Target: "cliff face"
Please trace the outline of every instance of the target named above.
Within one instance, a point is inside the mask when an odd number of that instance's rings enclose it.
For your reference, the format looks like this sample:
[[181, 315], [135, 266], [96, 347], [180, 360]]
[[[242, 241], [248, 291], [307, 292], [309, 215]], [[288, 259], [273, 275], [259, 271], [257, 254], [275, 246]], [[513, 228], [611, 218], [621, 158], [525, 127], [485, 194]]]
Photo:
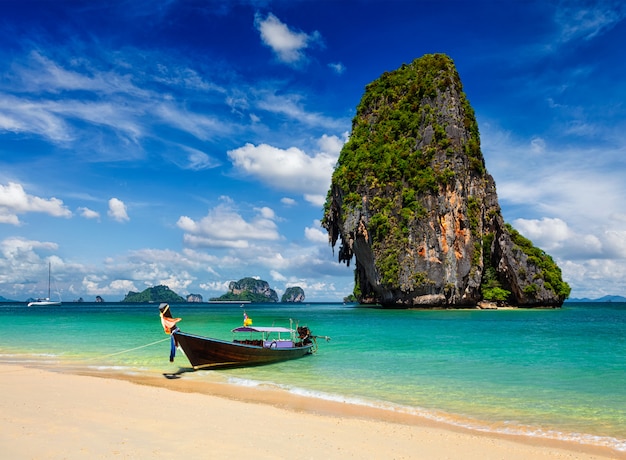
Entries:
[[487, 172], [481, 150], [477, 122], [463, 91], [460, 79], [451, 59], [444, 55], [427, 55], [393, 72], [386, 73], [367, 87], [354, 119], [350, 139], [342, 149], [327, 198], [322, 225], [327, 229], [332, 247], [340, 239], [339, 260], [348, 263], [355, 257], [355, 295], [361, 303], [379, 303], [385, 306], [459, 306], [474, 305], [484, 299], [526, 306], [560, 306], [569, 293], [569, 286], [562, 281], [560, 271], [550, 257], [503, 222], [498, 202], [494, 180]]
[[305, 296], [304, 292], [302, 288], [297, 286], [287, 288], [285, 292], [281, 298], [281, 303], [300, 303], [305, 300]]

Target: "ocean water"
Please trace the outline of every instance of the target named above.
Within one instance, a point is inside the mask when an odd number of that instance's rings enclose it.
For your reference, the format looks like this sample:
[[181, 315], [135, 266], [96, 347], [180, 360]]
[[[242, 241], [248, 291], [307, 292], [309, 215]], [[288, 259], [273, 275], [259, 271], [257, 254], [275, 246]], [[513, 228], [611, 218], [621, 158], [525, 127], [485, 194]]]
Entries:
[[[312, 397], [409, 413], [485, 431], [528, 435], [609, 447], [626, 453], [626, 303], [566, 303], [561, 310], [386, 310], [339, 304], [247, 304], [244, 308], [256, 325], [289, 325], [290, 318], [310, 327], [314, 334], [331, 336], [331, 341], [318, 340], [318, 353], [290, 362], [252, 368], [187, 372], [181, 378], [224, 382], [247, 386], [271, 386]], [[29, 308], [22, 304], [0, 304], [0, 313], [6, 325], [0, 337], [0, 362], [82, 371], [161, 375], [191, 368], [180, 350], [173, 364], [169, 362], [169, 342], [160, 325], [157, 305], [67, 303], [59, 307]], [[237, 304], [172, 304], [173, 316], [184, 318], [179, 327], [187, 332], [230, 340], [230, 330], [242, 324], [243, 308]]]

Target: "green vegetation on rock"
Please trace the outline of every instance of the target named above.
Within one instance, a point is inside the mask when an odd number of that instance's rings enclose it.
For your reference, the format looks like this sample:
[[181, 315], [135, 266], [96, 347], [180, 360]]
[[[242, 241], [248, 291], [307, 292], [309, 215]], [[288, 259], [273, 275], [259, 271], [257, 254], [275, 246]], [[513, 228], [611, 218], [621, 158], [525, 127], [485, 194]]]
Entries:
[[270, 288], [268, 283], [263, 280], [259, 280], [251, 277], [247, 277], [236, 281], [231, 281], [229, 284], [229, 292], [219, 297], [210, 299], [213, 301], [248, 301], [256, 303], [278, 302], [278, 296], [276, 292]]
[[145, 302], [156, 302], [179, 303], [184, 303], [185, 299], [174, 292], [168, 286], [162, 285], [151, 287], [139, 293], [131, 291], [129, 291], [122, 302], [126, 303]]
[[465, 94], [453, 61], [443, 53], [424, 56], [391, 72], [386, 72], [366, 87], [352, 123], [350, 138], [341, 150], [324, 207], [322, 226], [328, 230], [332, 247], [341, 238], [338, 260], [349, 265], [353, 256], [357, 258], [354, 294], [359, 301], [393, 306], [410, 305], [452, 306], [474, 305], [482, 299], [532, 306], [559, 306], [569, 294], [569, 286], [562, 280], [560, 271], [552, 259], [503, 223], [493, 178], [488, 174], [480, 146], [480, 137], [475, 114]]
[[288, 287], [283, 295], [282, 294], [281, 301], [283, 303], [300, 303], [305, 300], [305, 296], [304, 291], [301, 287], [297, 286]]
[[[540, 272], [538, 276], [542, 279], [546, 288], [550, 290], [563, 301], [569, 297], [571, 290], [570, 286], [562, 278], [562, 274], [560, 269], [551, 257], [541, 249], [534, 246], [531, 241], [523, 236], [509, 224], [505, 224], [511, 236], [513, 243], [525, 253], [528, 257], [527, 261], [538, 268]], [[525, 293], [531, 297], [535, 294], [537, 289], [536, 285], [532, 284], [525, 287]]]

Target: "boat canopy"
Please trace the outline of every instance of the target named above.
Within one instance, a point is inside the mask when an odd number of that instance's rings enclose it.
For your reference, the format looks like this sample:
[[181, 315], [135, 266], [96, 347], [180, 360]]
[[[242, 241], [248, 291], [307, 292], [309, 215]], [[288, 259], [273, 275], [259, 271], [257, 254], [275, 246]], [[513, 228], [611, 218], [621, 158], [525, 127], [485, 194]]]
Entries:
[[269, 333], [273, 332], [280, 333], [289, 333], [293, 332], [291, 329], [283, 327], [261, 327], [247, 326], [243, 326], [233, 329], [232, 328], [232, 332], [250, 332]]

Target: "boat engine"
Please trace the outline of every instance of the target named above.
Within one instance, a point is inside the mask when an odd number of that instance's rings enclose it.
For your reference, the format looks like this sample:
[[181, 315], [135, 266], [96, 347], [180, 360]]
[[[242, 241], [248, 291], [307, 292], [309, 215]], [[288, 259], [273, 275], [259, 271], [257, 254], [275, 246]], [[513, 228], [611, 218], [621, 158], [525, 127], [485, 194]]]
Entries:
[[308, 345], [314, 342], [312, 340], [311, 337], [311, 332], [309, 328], [305, 326], [298, 326], [297, 329], [298, 337], [303, 345]]

